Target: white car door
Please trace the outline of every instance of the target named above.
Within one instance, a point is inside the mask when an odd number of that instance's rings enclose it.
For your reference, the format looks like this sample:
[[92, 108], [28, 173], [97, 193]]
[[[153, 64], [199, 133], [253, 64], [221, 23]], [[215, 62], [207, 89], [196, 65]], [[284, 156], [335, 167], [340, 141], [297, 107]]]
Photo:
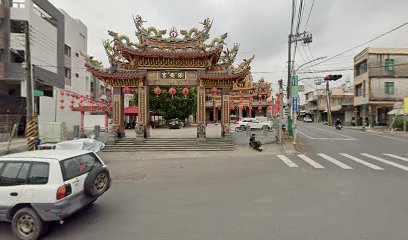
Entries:
[[27, 175], [30, 167], [30, 162], [6, 161], [2, 161], [0, 164], [0, 216], [4, 214], [8, 209], [18, 203], [20, 199], [24, 189], [24, 185], [27, 179]]

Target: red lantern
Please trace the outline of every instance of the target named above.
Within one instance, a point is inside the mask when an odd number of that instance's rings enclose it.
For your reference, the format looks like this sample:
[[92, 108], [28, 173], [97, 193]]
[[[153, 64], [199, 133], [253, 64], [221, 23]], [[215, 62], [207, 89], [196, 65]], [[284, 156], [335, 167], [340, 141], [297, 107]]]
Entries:
[[273, 109], [270, 107], [268, 107], [268, 111], [271, 111]]
[[232, 110], [234, 111], [235, 110], [235, 106], [232, 106], [231, 109]]
[[183, 90], [182, 88], [182, 92], [185, 96], [186, 95], [190, 94], [190, 90], [188, 88], [184, 88]]
[[61, 97], [62, 96], [64, 96], [64, 91], [62, 89], [60, 92]]
[[157, 95], [161, 94], [162, 90], [158, 87], [157, 87], [154, 89], [154, 93]]
[[64, 108], [63, 104], [62, 106], [61, 104], [60, 109], [63, 110]]
[[109, 95], [107, 96], [112, 96], [112, 92], [110, 91], [109, 90], [107, 94]]
[[251, 100], [250, 99], [249, 104], [253, 104], [253, 101]]
[[268, 100], [267, 104], [268, 103], [269, 106], [272, 102], [271, 101], [271, 100]]
[[102, 103], [103, 103], [103, 99], [100, 99], [99, 102]]
[[263, 101], [258, 101], [258, 104], [261, 104], [262, 102]]
[[215, 87], [214, 86], [211, 90], [211, 92], [213, 95], [217, 95], [218, 93], [218, 89]]
[[260, 107], [259, 105], [258, 110], [261, 111], [262, 109], [261, 105]]
[[74, 109], [74, 105], [71, 104], [69, 107], [72, 109], [73, 107]]
[[243, 102], [242, 98], [240, 101], [240, 104], [244, 103]]
[[251, 94], [250, 97], [251, 101], [253, 98], [253, 96]]
[[177, 92], [175, 88], [171, 88], [170, 87], [169, 92], [172, 96], [172, 98], [175, 93], [176, 95], [176, 91]]
[[131, 89], [129, 87], [125, 87], [125, 89], [124, 87], [122, 91], [123, 93], [124, 94], [130, 94], [131, 93]]
[[231, 97], [235, 96], [234, 93], [231, 93], [230, 95]]
[[104, 94], [100, 93], [98, 94], [99, 98], [103, 96], [102, 95]]
[[108, 104], [111, 103], [111, 99], [108, 99], [106, 100]]
[[258, 97], [258, 99], [261, 99], [262, 97], [263, 96], [259, 94]]
[[93, 100], [89, 100], [87, 101], [91, 104], [93, 104]]
[[65, 94], [68, 96], [66, 97], [70, 97], [71, 94], [69, 92]]
[[76, 95], [75, 94], [71, 94], [72, 99], [73, 98], [76, 98]]
[[62, 99], [61, 98], [60, 103], [64, 103], [64, 100]]
[[252, 111], [253, 109], [252, 105], [251, 107], [250, 105], [249, 110]]
[[85, 97], [82, 95], [79, 96], [81, 99]]
[[74, 104], [76, 102], [73, 100], [71, 100], [71, 104]]

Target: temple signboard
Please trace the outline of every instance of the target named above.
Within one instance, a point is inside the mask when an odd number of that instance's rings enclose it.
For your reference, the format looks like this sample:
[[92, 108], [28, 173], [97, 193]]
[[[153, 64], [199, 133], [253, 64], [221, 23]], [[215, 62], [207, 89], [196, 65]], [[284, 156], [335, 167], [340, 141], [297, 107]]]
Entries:
[[186, 79], [186, 76], [184, 71], [160, 71], [159, 73], [160, 79]]

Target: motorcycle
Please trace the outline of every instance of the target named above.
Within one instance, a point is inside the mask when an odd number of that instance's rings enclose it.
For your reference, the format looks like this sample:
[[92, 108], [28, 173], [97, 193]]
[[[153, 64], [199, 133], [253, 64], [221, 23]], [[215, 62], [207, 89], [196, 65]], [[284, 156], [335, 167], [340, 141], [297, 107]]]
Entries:
[[252, 134], [250, 138], [250, 140], [249, 145], [254, 149], [261, 152], [263, 151], [263, 147], [261, 142], [256, 140], [255, 138], [255, 134]]
[[341, 130], [343, 128], [342, 124], [336, 124], [336, 126], [335, 126], [337, 130]]

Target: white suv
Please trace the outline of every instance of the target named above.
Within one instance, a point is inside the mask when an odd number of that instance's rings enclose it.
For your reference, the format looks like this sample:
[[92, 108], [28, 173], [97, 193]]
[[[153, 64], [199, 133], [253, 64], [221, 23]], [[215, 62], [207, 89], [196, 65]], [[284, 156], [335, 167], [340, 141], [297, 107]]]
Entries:
[[48, 221], [60, 221], [86, 206], [90, 205], [110, 187], [111, 179], [106, 166], [95, 153], [88, 151], [60, 150], [42, 150], [8, 155], [0, 157], [0, 221], [10, 222], [14, 233], [19, 239], [30, 240], [37, 239], [47, 231]]

